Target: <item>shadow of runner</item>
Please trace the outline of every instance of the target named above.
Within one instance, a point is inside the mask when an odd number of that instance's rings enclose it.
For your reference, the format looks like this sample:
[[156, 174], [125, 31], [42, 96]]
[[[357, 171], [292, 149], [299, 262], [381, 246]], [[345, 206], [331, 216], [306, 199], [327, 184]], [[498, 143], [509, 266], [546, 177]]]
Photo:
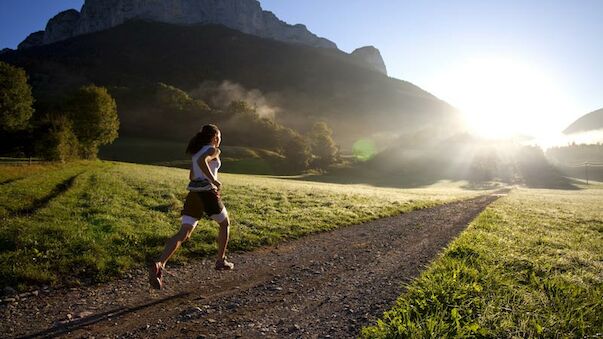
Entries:
[[181, 293], [147, 303], [132, 307], [121, 307], [113, 310], [90, 316], [75, 320], [64, 324], [60, 324], [45, 330], [35, 333], [23, 336], [17, 338], [23, 339], [27, 338], [48, 337], [53, 337], [86, 327], [108, 319], [112, 317], [117, 317], [138, 311], [142, 309], [146, 308], [172, 300], [189, 296], [191, 292], [181, 292]]

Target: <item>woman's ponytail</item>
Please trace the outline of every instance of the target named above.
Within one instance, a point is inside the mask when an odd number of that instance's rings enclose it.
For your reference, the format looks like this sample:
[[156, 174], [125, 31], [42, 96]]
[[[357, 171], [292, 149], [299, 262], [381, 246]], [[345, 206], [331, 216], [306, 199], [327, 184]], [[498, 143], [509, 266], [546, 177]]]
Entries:
[[210, 144], [211, 140], [220, 132], [217, 126], [212, 124], [208, 124], [203, 126], [201, 130], [190, 140], [188, 145], [186, 149], [186, 153], [191, 155], [196, 153], [204, 146]]

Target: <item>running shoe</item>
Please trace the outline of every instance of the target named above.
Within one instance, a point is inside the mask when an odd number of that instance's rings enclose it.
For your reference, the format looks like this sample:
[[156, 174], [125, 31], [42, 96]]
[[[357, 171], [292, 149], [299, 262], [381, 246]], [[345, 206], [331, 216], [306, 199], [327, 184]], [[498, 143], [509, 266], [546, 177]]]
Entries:
[[163, 272], [163, 267], [157, 262], [153, 262], [149, 267], [149, 282], [152, 287], [156, 289], [161, 289], [163, 286], [162, 278]]
[[234, 264], [230, 262], [227, 261], [225, 257], [224, 259], [219, 259], [216, 261], [215, 268], [217, 270], [230, 270], [234, 269]]

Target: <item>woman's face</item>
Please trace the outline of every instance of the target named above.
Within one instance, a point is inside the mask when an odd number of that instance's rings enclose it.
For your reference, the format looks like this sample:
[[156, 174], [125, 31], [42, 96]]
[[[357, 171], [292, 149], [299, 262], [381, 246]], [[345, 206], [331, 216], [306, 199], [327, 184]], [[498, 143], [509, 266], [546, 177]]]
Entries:
[[214, 137], [212, 141], [212, 142], [215, 147], [219, 147], [221, 142], [221, 134], [219, 131]]

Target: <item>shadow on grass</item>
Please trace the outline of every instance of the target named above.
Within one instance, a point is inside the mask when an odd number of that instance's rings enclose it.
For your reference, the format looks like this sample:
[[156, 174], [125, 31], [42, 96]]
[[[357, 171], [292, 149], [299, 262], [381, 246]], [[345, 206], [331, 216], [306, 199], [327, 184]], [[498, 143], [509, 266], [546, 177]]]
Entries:
[[109, 319], [117, 317], [159, 304], [173, 300], [189, 296], [192, 292], [183, 292], [178, 294], [133, 307], [122, 307], [109, 311], [86, 317], [65, 323], [60, 323], [48, 329], [35, 333], [19, 337], [20, 338], [54, 337], [74, 331]]
[[382, 171], [369, 168], [365, 169], [357, 166], [352, 167], [338, 168], [322, 174], [310, 174], [294, 176], [273, 176], [277, 178], [289, 180], [304, 181], [323, 183], [329, 183], [346, 185], [353, 185], [360, 184], [378, 187], [391, 188], [419, 188], [428, 187], [444, 180], [456, 181], [462, 179], [440, 175], [426, 171], [420, 173], [397, 171]]
[[491, 190], [499, 188], [503, 185], [506, 183], [504, 183], [491, 181], [486, 181], [484, 182], [470, 182], [465, 185], [461, 186], [462, 189], [478, 191], [482, 191]]
[[277, 178], [291, 180], [348, 185], [365, 185], [386, 188], [399, 188], [401, 189], [426, 188], [445, 181], [451, 182], [464, 181], [468, 183], [462, 187], [465, 189], [478, 191], [493, 189], [505, 185], [501, 183], [492, 181], [482, 182], [472, 182], [457, 175], [442, 173], [432, 169], [419, 168], [403, 171], [391, 171], [377, 170], [373, 168], [348, 167], [335, 169], [323, 174], [310, 174], [284, 177], [282, 176], [274, 176]]
[[0, 182], [0, 185], [4, 185], [9, 184], [11, 183], [19, 180], [23, 178], [12, 178], [14, 179], [10, 179], [3, 181]]
[[581, 188], [577, 186], [573, 180], [568, 178], [558, 169], [547, 163], [545, 164], [529, 165], [523, 164], [519, 166], [523, 180], [523, 184], [529, 188], [549, 189], [570, 190], [581, 190]]
[[40, 209], [46, 207], [51, 201], [67, 191], [72, 187], [76, 178], [84, 172], [82, 172], [75, 175], [60, 183], [47, 195], [41, 198], [34, 200], [30, 206], [20, 209], [14, 212], [15, 215], [23, 216], [27, 216], [33, 214]]

